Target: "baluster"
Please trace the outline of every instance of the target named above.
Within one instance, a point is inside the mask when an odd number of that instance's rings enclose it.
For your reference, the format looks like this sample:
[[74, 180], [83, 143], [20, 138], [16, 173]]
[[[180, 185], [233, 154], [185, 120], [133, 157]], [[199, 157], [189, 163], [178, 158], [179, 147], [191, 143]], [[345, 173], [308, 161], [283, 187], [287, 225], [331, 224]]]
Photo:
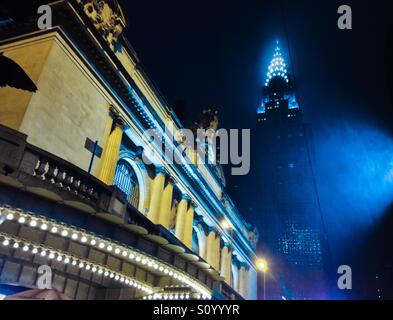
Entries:
[[70, 174], [66, 173], [66, 176], [64, 182], [64, 186], [67, 190], [71, 191], [72, 184], [73, 178], [74, 177]]
[[49, 166], [48, 170], [45, 176], [46, 176], [46, 180], [51, 183], [54, 183], [55, 181], [56, 173], [55, 175], [56, 167], [53, 163], [49, 162], [48, 161], [48, 166]]
[[80, 190], [79, 194], [82, 198], [86, 198], [87, 192], [87, 186], [84, 181], [81, 180], [80, 182], [80, 186], [79, 190]]
[[81, 183], [79, 179], [77, 179], [74, 177], [72, 185], [73, 193], [77, 194], [77, 195], [79, 194], [80, 186]]
[[57, 169], [57, 174], [55, 178], [56, 184], [56, 186], [61, 187], [63, 187], [63, 183], [65, 179], [64, 174], [65, 176], [65, 170], [62, 168], [58, 166]]
[[39, 165], [38, 166], [35, 170], [35, 175], [43, 180], [45, 179], [44, 175], [46, 170], [46, 166], [48, 162], [47, 159], [43, 158], [42, 157], [39, 161]]
[[88, 199], [91, 200], [94, 190], [92, 187], [88, 187], [87, 194]]

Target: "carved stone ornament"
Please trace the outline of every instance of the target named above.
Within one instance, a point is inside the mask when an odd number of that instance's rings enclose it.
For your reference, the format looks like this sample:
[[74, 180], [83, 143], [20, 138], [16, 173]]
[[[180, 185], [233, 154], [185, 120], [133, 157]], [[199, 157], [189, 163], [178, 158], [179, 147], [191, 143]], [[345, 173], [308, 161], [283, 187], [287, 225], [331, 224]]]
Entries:
[[96, 28], [102, 35], [107, 42], [113, 50], [117, 41], [123, 30], [126, 26], [126, 20], [124, 16], [123, 12], [120, 6], [116, 0], [76, 0], [81, 6], [86, 14], [91, 20]]

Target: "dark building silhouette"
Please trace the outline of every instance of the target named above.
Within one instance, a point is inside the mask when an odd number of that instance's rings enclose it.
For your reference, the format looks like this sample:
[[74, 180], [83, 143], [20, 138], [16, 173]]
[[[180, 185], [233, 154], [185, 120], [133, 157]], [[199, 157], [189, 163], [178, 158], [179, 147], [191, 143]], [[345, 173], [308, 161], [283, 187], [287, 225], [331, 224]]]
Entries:
[[273, 58], [269, 66], [265, 84], [262, 90], [262, 102], [257, 111], [257, 124], [254, 139], [254, 149], [252, 168], [255, 181], [255, 212], [259, 215], [261, 238], [270, 261], [271, 266], [269, 271], [270, 279], [267, 290], [267, 297], [273, 299], [317, 299], [326, 297], [324, 275], [324, 267], [326, 260], [326, 250], [323, 223], [312, 164], [313, 159], [311, 127], [303, 122], [302, 113], [295, 95], [293, 82], [288, 73], [284, 58], [277, 43]]

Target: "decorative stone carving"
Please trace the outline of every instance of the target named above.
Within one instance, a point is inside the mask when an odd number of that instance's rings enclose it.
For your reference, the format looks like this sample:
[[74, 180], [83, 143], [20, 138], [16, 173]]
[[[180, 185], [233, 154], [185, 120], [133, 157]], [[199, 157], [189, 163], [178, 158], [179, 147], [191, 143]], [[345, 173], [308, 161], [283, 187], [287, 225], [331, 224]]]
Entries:
[[206, 108], [208, 109], [203, 109], [199, 114], [196, 122], [195, 122], [193, 127], [191, 128], [193, 131], [199, 129], [209, 130], [210, 129], [214, 131], [218, 130], [218, 119], [217, 114], [218, 116], [218, 111], [212, 108]]
[[113, 50], [117, 41], [123, 30], [126, 26], [126, 20], [124, 16], [123, 12], [119, 4], [116, 0], [76, 0], [81, 6], [86, 14], [91, 20], [96, 28], [102, 35], [107, 42]]

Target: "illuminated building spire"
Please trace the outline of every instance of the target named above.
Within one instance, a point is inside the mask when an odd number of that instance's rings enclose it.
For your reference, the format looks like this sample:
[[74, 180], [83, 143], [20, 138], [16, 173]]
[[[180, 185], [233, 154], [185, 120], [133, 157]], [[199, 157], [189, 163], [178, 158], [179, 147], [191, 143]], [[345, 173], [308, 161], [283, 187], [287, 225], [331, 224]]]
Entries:
[[279, 42], [277, 40], [276, 45], [276, 46], [273, 57], [268, 68], [268, 71], [266, 75], [266, 79], [265, 86], [269, 85], [271, 79], [275, 77], [279, 77], [283, 78], [287, 82], [289, 82], [287, 72], [287, 68], [279, 46]]
[[[259, 122], [268, 121], [267, 113], [273, 112], [275, 110], [282, 110], [299, 109], [299, 105], [296, 98], [294, 86], [293, 77], [289, 77], [288, 69], [281, 49], [277, 40], [273, 56], [269, 65], [266, 77], [265, 84], [262, 89], [262, 100], [260, 106], [257, 107], [258, 120]], [[292, 114], [287, 114], [284, 111], [285, 116], [292, 117]]]

